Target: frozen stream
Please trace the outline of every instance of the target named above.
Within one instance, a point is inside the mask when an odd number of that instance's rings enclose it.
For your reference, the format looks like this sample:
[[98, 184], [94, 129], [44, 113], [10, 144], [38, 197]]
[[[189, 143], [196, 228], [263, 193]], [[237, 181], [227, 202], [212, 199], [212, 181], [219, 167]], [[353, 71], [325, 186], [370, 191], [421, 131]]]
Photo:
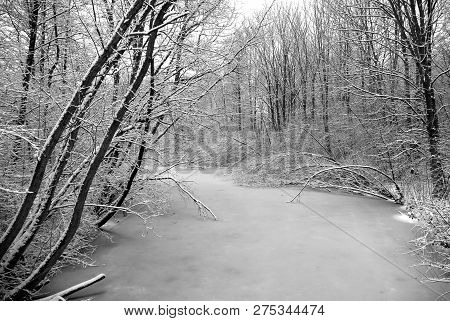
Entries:
[[88, 279], [100, 273], [106, 273], [107, 279], [77, 294], [73, 298], [92, 297], [96, 300], [432, 300], [444, 291], [441, 285], [421, 284], [417, 279], [418, 271], [410, 267], [416, 262], [412, 256], [403, 254], [408, 251], [407, 241], [414, 237], [413, 223], [398, 219], [399, 207], [392, 203], [371, 198], [309, 191], [304, 192], [300, 203], [287, 203], [298, 189], [282, 188], [251, 188], [234, 185], [230, 178], [210, 173], [196, 171], [179, 174], [190, 182], [191, 191], [214, 211], [220, 221], [201, 218], [190, 200], [182, 197], [174, 190], [170, 215], [156, 217], [153, 222], [154, 232], [148, 230], [135, 216], [129, 216], [119, 224], [108, 227], [114, 241], [100, 239], [94, 257], [98, 267], [68, 269], [57, 276], [46, 290], [53, 292]]

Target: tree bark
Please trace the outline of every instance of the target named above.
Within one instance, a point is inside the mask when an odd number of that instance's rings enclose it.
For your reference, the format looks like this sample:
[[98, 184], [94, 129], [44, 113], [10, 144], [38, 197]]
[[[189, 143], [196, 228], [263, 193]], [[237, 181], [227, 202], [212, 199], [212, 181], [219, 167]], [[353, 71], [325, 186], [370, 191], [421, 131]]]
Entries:
[[[147, 140], [145, 136], [150, 132], [150, 117], [154, 107], [154, 102], [156, 94], [155, 81], [156, 73], [153, 58], [150, 65], [150, 87], [146, 118], [143, 131], [143, 138], [140, 145], [136, 160], [131, 170], [131, 172], [121, 196], [116, 203], [115, 206], [117, 208], [121, 207], [125, 201], [133, 185], [135, 179], [142, 166], [147, 148]], [[174, 82], [172, 92], [174, 93], [180, 82], [181, 78], [181, 65], [182, 45], [187, 36], [187, 27], [188, 19], [187, 17], [184, 23], [177, 38], [175, 54], [175, 69]], [[101, 227], [105, 224], [117, 213], [117, 209], [112, 209], [96, 222], [97, 227]], [[151, 131], [152, 137], [156, 134], [160, 125], [165, 117], [165, 113], [158, 118], [158, 119]]]
[[[34, 73], [35, 67], [35, 57], [36, 45], [38, 30], [38, 25], [39, 13], [41, 5], [41, 0], [32, 0], [28, 5], [28, 20], [29, 34], [28, 49], [23, 73], [22, 86], [22, 90], [23, 90], [20, 102], [16, 124], [18, 126], [22, 126], [26, 125], [26, 119], [28, 99], [28, 94], [29, 92], [31, 79]], [[17, 138], [13, 146], [13, 161], [17, 163], [22, 146], [20, 138]], [[1, 250], [0, 252], [0, 259], [1, 257]]]
[[34, 64], [35, 56], [36, 44], [38, 29], [38, 22], [39, 12], [41, 4], [41, 0], [33, 0], [29, 5], [29, 17], [28, 22], [30, 34], [29, 36], [28, 49], [23, 76], [22, 84], [23, 92], [20, 105], [17, 121], [17, 125], [24, 125], [26, 121], [25, 117], [27, 109], [28, 94], [30, 83], [31, 78], [34, 73]]
[[[432, 75], [432, 65], [433, 33], [436, 27], [436, 5], [438, 0], [429, 0], [423, 1], [419, 0], [399, 1], [389, 0], [389, 9], [383, 7], [386, 13], [392, 17], [398, 25], [402, 38], [406, 44], [411, 54], [416, 59], [416, 68], [420, 77], [419, 81], [422, 88], [426, 111], [426, 128], [430, 158], [429, 166], [431, 174], [431, 180], [433, 185], [432, 196], [436, 198], [445, 198], [448, 194], [448, 182], [446, 177], [439, 149], [440, 138], [438, 114], [436, 106], [435, 90], [433, 86]], [[405, 25], [407, 20], [409, 28]]]
[[123, 39], [123, 35], [125, 34], [132, 22], [133, 18], [139, 11], [144, 4], [144, 0], [136, 0], [122, 20], [105, 49], [97, 58], [92, 65], [74, 94], [70, 102], [66, 107], [43, 147], [40, 153], [28, 188], [28, 192], [24, 198], [20, 207], [5, 233], [0, 241], [0, 260], [4, 255], [22, 228], [27, 218], [36, 198], [42, 183], [46, 168], [52, 153], [56, 146], [62, 134], [82, 103], [92, 83], [97, 76], [101, 69], [115, 51], [119, 42]]
[[[135, 80], [125, 96], [119, 109], [90, 165], [83, 181], [74, 207], [71, 220], [60, 239], [42, 263], [33, 271], [31, 275], [9, 294], [9, 299], [15, 299], [23, 295], [38, 286], [45, 278], [50, 270], [63, 253], [73, 238], [79, 226], [84, 207], [92, 182], [99, 167], [119, 127], [121, 122], [129, 109], [130, 105], [133, 100], [149, 69], [152, 57], [153, 50], [158, 30], [157, 28], [150, 35], [147, 45], [146, 56]], [[174, 4], [170, 1], [163, 4], [156, 18], [153, 27], [161, 26], [166, 13]], [[139, 1], [136, 1], [132, 8], [134, 8]], [[138, 8], [142, 8], [142, 3]]]
[[36, 234], [39, 230], [42, 224], [48, 216], [57, 187], [77, 141], [79, 131], [81, 127], [85, 112], [89, 107], [95, 95], [103, 82], [111, 67], [120, 58], [116, 56], [113, 62], [107, 65], [100, 78], [96, 83], [94, 87], [85, 100], [79, 114], [78, 114], [65, 146], [50, 176], [50, 181], [44, 197], [36, 212], [27, 225], [23, 228], [21, 236], [14, 242], [9, 250], [10, 254], [5, 260], [0, 269], [0, 273], [5, 270], [12, 270], [33, 240]]

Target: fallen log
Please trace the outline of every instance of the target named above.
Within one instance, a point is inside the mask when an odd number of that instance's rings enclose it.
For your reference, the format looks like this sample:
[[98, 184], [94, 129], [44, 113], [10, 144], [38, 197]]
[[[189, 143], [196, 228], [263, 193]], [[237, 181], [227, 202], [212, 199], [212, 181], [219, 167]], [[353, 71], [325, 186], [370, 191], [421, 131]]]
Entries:
[[49, 296], [40, 299], [37, 301], [65, 301], [65, 297], [66, 297], [81, 290], [90, 286], [104, 279], [107, 276], [104, 274], [100, 274], [95, 277], [91, 279], [78, 284], [59, 292]]

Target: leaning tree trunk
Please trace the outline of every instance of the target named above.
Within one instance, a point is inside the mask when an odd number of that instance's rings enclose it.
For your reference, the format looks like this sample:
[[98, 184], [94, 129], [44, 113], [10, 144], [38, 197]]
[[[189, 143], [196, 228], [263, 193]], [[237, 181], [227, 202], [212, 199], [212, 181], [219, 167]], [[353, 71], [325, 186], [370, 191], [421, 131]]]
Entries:
[[9, 250], [10, 254], [5, 260], [0, 269], [0, 274], [4, 271], [12, 270], [33, 240], [36, 234], [39, 230], [42, 224], [46, 219], [50, 211], [54, 196], [61, 178], [77, 141], [79, 131], [81, 127], [85, 112], [88, 108], [112, 66], [118, 61], [122, 54], [118, 53], [113, 61], [107, 65], [91, 91], [80, 108], [81, 110], [73, 124], [72, 129], [60, 156], [54, 168], [51, 173], [49, 183], [41, 203], [35, 213], [25, 226], [20, 237], [14, 242]]
[[122, 40], [124, 35], [131, 24], [134, 16], [138, 13], [145, 1], [143, 0], [136, 0], [122, 20], [103, 52], [97, 58], [91, 66], [89, 70], [74, 94], [70, 102], [64, 110], [43, 147], [40, 153], [28, 188], [28, 192], [24, 198], [20, 207], [5, 233], [0, 240], [0, 260], [2, 259], [12, 243], [19, 233], [25, 222], [33, 205], [39, 191], [45, 174], [46, 168], [51, 156], [63, 133], [81, 105], [88, 92], [93, 82], [102, 68], [117, 49], [118, 43]]
[[173, 4], [172, 2], [165, 2], [158, 13], [153, 26], [154, 32], [151, 33], [147, 45], [146, 56], [144, 61], [134, 82], [130, 87], [122, 102], [122, 103], [116, 114], [114, 119], [109, 127], [103, 140], [89, 167], [81, 186], [73, 211], [72, 218], [62, 236], [41, 264], [34, 270], [30, 276], [17, 287], [8, 295], [7, 299], [16, 299], [24, 295], [28, 292], [34, 289], [44, 280], [48, 273], [63, 253], [75, 235], [81, 222], [81, 218], [84, 207], [91, 185], [101, 163], [112, 141], [138, 90], [147, 73], [149, 68], [158, 29], [163, 24], [165, 14]]
[[[117, 196], [114, 190], [118, 188], [110, 185], [108, 179], [112, 175], [115, 169], [119, 168], [125, 159], [127, 153], [121, 152], [130, 148], [132, 143], [128, 143], [128, 148], [122, 147], [123, 143], [119, 141], [109, 150], [106, 156], [108, 159], [108, 169], [105, 176], [106, 177], [106, 181], [101, 188], [100, 195], [98, 201], [99, 204], [111, 204], [116, 197]], [[132, 45], [134, 52], [132, 56], [132, 68], [129, 85], [132, 85], [138, 73], [142, 57], [142, 51], [139, 49], [143, 47], [143, 37], [141, 34], [130, 39], [130, 44]], [[148, 6], [142, 15], [133, 32], [143, 32], [145, 26], [144, 25], [145, 20], [152, 10], [152, 6]], [[117, 97], [119, 81], [119, 72], [118, 70], [114, 77], [114, 91], [111, 104], [114, 105], [117, 103], [118, 97]], [[118, 131], [116, 138], [125, 134], [136, 126], [128, 126], [130, 127]], [[103, 209], [97, 206], [94, 210], [94, 215], [99, 217], [102, 215]], [[111, 22], [112, 17], [108, 18]], [[111, 16], [111, 9], [109, 11]]]
[[[146, 150], [146, 143], [145, 135], [149, 132], [150, 126], [150, 122], [149, 118], [153, 108], [153, 102], [155, 94], [154, 69], [154, 61], [152, 58], [150, 64], [151, 73], [150, 90], [149, 105], [147, 109], [146, 121], [144, 126], [143, 135], [144, 137], [141, 142], [138, 153], [136, 161], [132, 168], [130, 176], [120, 197], [114, 207], [121, 207], [128, 195], [130, 191], [133, 184], [134, 180], [138, 173], [143, 163]], [[103, 226], [107, 221], [114, 216], [117, 211], [116, 209], [112, 209], [96, 223], [97, 227]], [[158, 122], [153, 131], [152, 130], [152, 134], [155, 134], [160, 122]]]
[[[142, 139], [137, 156], [137, 158], [133, 166], [130, 174], [121, 196], [115, 204], [115, 208], [112, 209], [104, 215], [96, 222], [96, 226], [100, 228], [110, 220], [117, 212], [117, 208], [121, 207], [125, 201], [133, 185], [135, 179], [144, 162], [145, 154], [147, 150], [147, 142], [145, 136], [150, 130], [150, 117], [154, 107], [154, 102], [156, 94], [155, 85], [155, 80], [156, 74], [154, 66], [154, 61], [152, 58], [150, 66], [150, 74], [151, 78], [148, 105], [146, 115], [146, 119], [143, 132], [144, 139]], [[187, 36], [187, 24], [189, 20], [187, 18], [184, 23], [178, 36], [176, 44], [177, 48], [175, 58], [175, 69], [174, 82], [172, 91], [174, 94], [181, 80], [181, 70], [180, 62], [181, 64], [182, 45]], [[151, 131], [152, 137], [156, 134], [160, 125], [165, 117], [165, 113], [158, 118], [157, 122]]]

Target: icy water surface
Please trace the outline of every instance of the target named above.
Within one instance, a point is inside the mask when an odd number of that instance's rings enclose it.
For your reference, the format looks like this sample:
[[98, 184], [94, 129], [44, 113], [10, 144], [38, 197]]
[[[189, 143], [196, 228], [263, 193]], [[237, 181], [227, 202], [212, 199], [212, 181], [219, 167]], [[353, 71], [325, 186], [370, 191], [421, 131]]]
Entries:
[[397, 219], [400, 208], [392, 203], [371, 198], [307, 191], [303, 195], [300, 203], [287, 203], [296, 193], [296, 189], [251, 188], [234, 185], [230, 178], [210, 173], [196, 171], [179, 174], [192, 183], [187, 183], [195, 195], [211, 208], [218, 217], [218, 221], [201, 218], [191, 200], [181, 197], [174, 187], [172, 206], [169, 215], [156, 217], [153, 222], [154, 231], [145, 227], [137, 217], [129, 216], [119, 224], [108, 226], [114, 242], [101, 238], [94, 257], [99, 267], [76, 267], [58, 275], [45, 290], [55, 292], [104, 272], [107, 278], [102, 282], [74, 295], [78, 299], [91, 297], [95, 300], [433, 300], [444, 291], [441, 285], [422, 284], [417, 280], [421, 273], [410, 267], [416, 262], [412, 256], [403, 254], [409, 250], [407, 242], [414, 237], [413, 224]]

